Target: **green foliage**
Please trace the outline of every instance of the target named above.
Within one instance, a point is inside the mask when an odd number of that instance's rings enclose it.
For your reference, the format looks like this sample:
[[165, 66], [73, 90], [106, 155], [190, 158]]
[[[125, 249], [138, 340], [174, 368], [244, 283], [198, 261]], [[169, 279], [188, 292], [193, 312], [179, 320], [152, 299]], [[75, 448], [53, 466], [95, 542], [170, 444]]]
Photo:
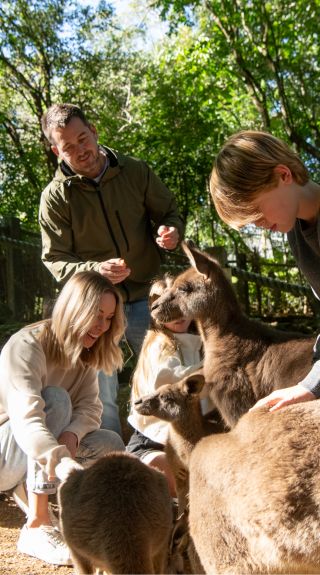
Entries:
[[[99, 109], [108, 110], [108, 114], [100, 114], [105, 122], [116, 117], [115, 106], [110, 106], [113, 97], [116, 102], [120, 90], [105, 82], [112, 67], [114, 73], [109, 75], [114, 78], [117, 72], [125, 66], [119, 55], [120, 39], [116, 42], [112, 33], [112, 9], [102, 1], [96, 10], [65, 0], [12, 0], [1, 4], [0, 11], [0, 75], [2, 80], [0, 91], [0, 151], [2, 163], [0, 185], [2, 215], [16, 215], [30, 227], [36, 226], [40, 193], [52, 174], [55, 166], [55, 159], [41, 133], [41, 115], [53, 102], [71, 100], [81, 105], [95, 117]], [[102, 40], [110, 26], [108, 40]], [[101, 64], [104, 70], [100, 75]], [[110, 43], [112, 50], [107, 49]]]
[[208, 192], [208, 177], [212, 168], [213, 151], [218, 149], [229, 126], [237, 127], [242, 117], [252, 118], [252, 126], [258, 114], [250, 102], [246, 101], [244, 90], [235, 90], [228, 82], [228, 70], [223, 72], [212, 57], [210, 42], [205, 34], [200, 34], [186, 27], [182, 27], [174, 38], [169, 38], [146, 64], [143, 78], [139, 85], [133, 92], [131, 100], [131, 113], [134, 120], [126, 132], [127, 141], [136, 154], [146, 159], [175, 194], [184, 218], [188, 223], [187, 234], [193, 236], [197, 242], [203, 245], [214, 238], [214, 215]]
[[[318, 28], [319, 0], [275, 0], [271, 3], [263, 0], [199, 0], [191, 2], [180, 0], [144, 0], [150, 5], [157, 6], [170, 24], [170, 32], [154, 51], [138, 50], [134, 39], [142, 37], [141, 27], [122, 30], [109, 4], [103, 1], [94, 9], [74, 0], [5, 0], [0, 7], [0, 152], [1, 160], [0, 183], [0, 215], [16, 215], [30, 227], [36, 227], [40, 192], [53, 174], [55, 160], [41, 134], [40, 121], [42, 113], [52, 102], [71, 101], [80, 104], [97, 127], [101, 142], [146, 160], [174, 193], [187, 224], [187, 234], [202, 246], [210, 244], [223, 245], [236, 258], [240, 250], [250, 254], [257, 240], [249, 228], [241, 235], [227, 227], [218, 219], [209, 198], [208, 180], [214, 157], [228, 135], [243, 128], [266, 129], [286, 140], [298, 150], [316, 179], [319, 175], [319, 33]], [[288, 256], [283, 244], [272, 238], [272, 258], [281, 261]]]
[[[262, 127], [292, 143], [302, 155], [314, 173], [319, 173], [316, 164], [320, 157], [319, 106], [319, 0], [308, 2], [304, 0], [291, 1], [276, 0], [271, 3], [264, 0], [240, 0], [236, 2], [229, 0], [214, 0], [189, 2], [178, 0], [157, 0], [156, 5], [163, 8], [163, 15], [176, 14], [176, 21], [190, 19], [190, 12], [197, 23], [198, 29], [210, 38], [211, 53], [223, 73], [229, 69], [229, 82], [236, 89], [239, 82], [246, 90], [247, 99], [250, 99], [259, 114]], [[238, 127], [247, 128], [247, 122], [242, 122]]]

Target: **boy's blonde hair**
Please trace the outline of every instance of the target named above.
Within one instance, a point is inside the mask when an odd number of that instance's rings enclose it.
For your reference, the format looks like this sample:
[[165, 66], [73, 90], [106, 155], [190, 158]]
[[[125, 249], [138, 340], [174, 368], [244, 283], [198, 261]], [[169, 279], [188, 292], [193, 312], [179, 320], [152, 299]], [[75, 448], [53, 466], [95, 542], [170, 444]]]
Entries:
[[[175, 339], [173, 333], [162, 324], [155, 321], [151, 316], [150, 326], [145, 336], [134, 373], [132, 377], [132, 386], [131, 399], [132, 403], [137, 399], [149, 392], [144, 385], [149, 379], [150, 362], [149, 355], [149, 350], [152, 345], [157, 339], [162, 350], [164, 356], [169, 356], [176, 352], [177, 348], [177, 344]], [[173, 284], [174, 278], [166, 273], [163, 278], [154, 281], [150, 289], [148, 301], [150, 310], [154, 301], [160, 297], [166, 288], [170, 288]]]
[[[97, 369], [101, 369], [110, 374], [117, 369], [121, 369], [123, 364], [122, 352], [119, 345], [125, 329], [125, 319], [122, 301], [120, 294], [110, 281], [97, 272], [93, 271], [83, 271], [75, 274], [65, 285], [59, 295], [54, 306], [51, 319], [45, 320], [39, 337], [46, 354], [50, 359], [66, 368], [75, 367], [80, 361]], [[83, 346], [83, 338], [90, 328], [98, 315], [101, 297], [105, 293], [112, 293], [116, 300], [115, 314], [111, 321], [110, 328], [98, 338], [92, 347], [87, 350]]]
[[279, 177], [274, 169], [281, 163], [289, 168], [296, 183], [303, 185], [309, 180], [308, 171], [296, 153], [292, 151], [286, 143], [268, 133], [259, 131], [241, 131], [228, 139], [218, 154], [210, 178], [210, 190], [215, 207], [221, 219], [233, 227], [237, 228], [260, 219], [262, 215], [252, 203], [261, 192], [265, 192], [278, 185]]

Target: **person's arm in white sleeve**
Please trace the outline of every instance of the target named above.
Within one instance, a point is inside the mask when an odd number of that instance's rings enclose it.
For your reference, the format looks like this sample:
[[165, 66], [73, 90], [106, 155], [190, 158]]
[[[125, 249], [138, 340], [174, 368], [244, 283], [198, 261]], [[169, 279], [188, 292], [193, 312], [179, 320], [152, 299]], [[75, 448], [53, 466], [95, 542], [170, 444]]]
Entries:
[[58, 459], [64, 456], [70, 456], [69, 452], [65, 446], [58, 443], [46, 426], [44, 409], [45, 405], [41, 392], [46, 374], [46, 360], [40, 343], [36, 340], [32, 341], [31, 336], [20, 331], [18, 336], [9, 342], [2, 351], [1, 363], [3, 368], [2, 372], [7, 377], [1, 393], [1, 401], [5, 408], [10, 421], [13, 434], [18, 444], [27, 455], [46, 466], [50, 458]]

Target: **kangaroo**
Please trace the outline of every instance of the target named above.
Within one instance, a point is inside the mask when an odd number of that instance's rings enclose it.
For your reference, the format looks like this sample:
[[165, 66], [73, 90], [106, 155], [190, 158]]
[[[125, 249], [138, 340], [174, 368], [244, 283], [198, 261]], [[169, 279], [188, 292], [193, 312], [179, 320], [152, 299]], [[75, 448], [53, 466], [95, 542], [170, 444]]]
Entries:
[[204, 374], [211, 398], [227, 425], [232, 428], [241, 416], [259, 399], [267, 395], [273, 390], [296, 384], [306, 376], [312, 365], [314, 338], [300, 336], [283, 332], [260, 322], [248, 318], [242, 311], [232, 286], [218, 262], [206, 254], [182, 241], [182, 246], [192, 266], [176, 277], [171, 288], [167, 288], [164, 292], [152, 305], [151, 312], [154, 318], [162, 322], [168, 322], [181, 317], [195, 319], [203, 341], [204, 351]]
[[175, 477], [179, 508], [179, 513], [183, 512], [186, 507], [189, 488], [189, 461], [192, 450], [197, 442], [206, 435], [223, 431], [225, 427], [221, 420], [209, 421], [202, 415], [199, 395], [205, 383], [203, 373], [196, 372], [175, 383], [162, 386], [152, 394], [140, 398], [134, 402], [134, 407], [141, 415], [152, 415], [170, 422], [168, 437], [165, 448], [169, 464]]
[[191, 536], [205, 572], [227, 575], [241, 575], [245, 573], [320, 573], [320, 494], [319, 490], [320, 474], [320, 401], [291, 405], [273, 413], [269, 412], [265, 407], [245, 414], [230, 432], [203, 438], [194, 448], [190, 460], [189, 526]]
[[138, 458], [122, 452], [113, 452], [98, 460], [90, 468], [73, 470], [59, 488], [58, 498], [60, 507], [60, 519], [63, 536], [70, 549], [77, 575], [93, 574], [96, 568], [114, 574], [166, 573], [168, 564], [168, 552], [173, 519], [171, 498], [164, 475], [142, 463]]
[[152, 415], [170, 422], [168, 439], [165, 448], [169, 464], [175, 477], [177, 491], [180, 516], [174, 528], [172, 539], [171, 554], [172, 561], [180, 565], [177, 572], [188, 572], [200, 574], [204, 572], [188, 530], [189, 463], [192, 450], [196, 444], [201, 438], [210, 434], [224, 432], [226, 428], [218, 413], [215, 420], [207, 420], [202, 414], [200, 400], [200, 393], [205, 383], [202, 372], [195, 372], [176, 383], [162, 386], [152, 394], [142, 397], [135, 401], [134, 406], [137, 411], [144, 415]]

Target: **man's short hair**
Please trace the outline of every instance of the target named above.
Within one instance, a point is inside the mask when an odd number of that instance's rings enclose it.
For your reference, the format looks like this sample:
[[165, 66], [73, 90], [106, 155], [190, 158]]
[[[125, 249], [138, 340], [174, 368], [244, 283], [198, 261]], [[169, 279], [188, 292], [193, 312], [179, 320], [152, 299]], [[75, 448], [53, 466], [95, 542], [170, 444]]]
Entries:
[[67, 103], [61, 104], [53, 104], [43, 115], [41, 119], [41, 124], [43, 132], [46, 137], [51, 144], [55, 143], [52, 137], [52, 130], [58, 128], [63, 128], [75, 117], [80, 119], [85, 125], [89, 126], [90, 124], [87, 119], [84, 113], [79, 106]]

